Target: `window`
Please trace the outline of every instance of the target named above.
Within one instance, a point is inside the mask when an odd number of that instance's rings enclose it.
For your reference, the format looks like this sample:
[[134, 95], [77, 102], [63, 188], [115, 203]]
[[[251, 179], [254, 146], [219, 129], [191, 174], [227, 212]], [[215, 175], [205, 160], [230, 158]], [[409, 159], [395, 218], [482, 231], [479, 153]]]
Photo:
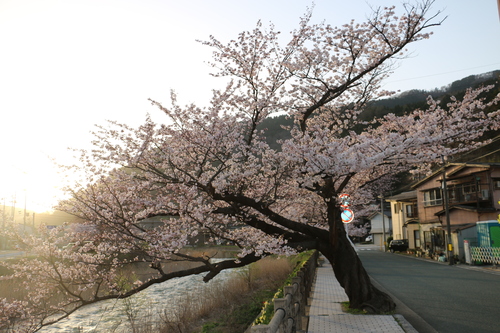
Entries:
[[420, 248], [421, 246], [420, 235], [420, 231], [418, 230], [414, 230], [414, 236], [415, 244], [415, 248]]
[[461, 185], [463, 189], [463, 194], [467, 194], [476, 193], [476, 188], [475, 183], [466, 183]]
[[406, 216], [409, 218], [413, 218], [418, 216], [417, 209], [417, 205], [415, 204], [408, 204], [405, 206], [406, 212]]
[[401, 210], [401, 203], [394, 203], [394, 207], [393, 205], [394, 210], [394, 214], [398, 214]]
[[436, 189], [429, 190], [424, 192], [424, 205], [425, 207], [430, 206], [434, 206], [443, 204], [442, 203], [442, 193], [440, 188], [436, 188]]
[[493, 179], [494, 187], [496, 189], [500, 189], [500, 179], [496, 178], [498, 179]]
[[431, 231], [424, 231], [424, 239], [425, 249], [434, 251], [439, 250], [443, 248], [445, 244], [445, 237], [444, 230], [436, 229], [432, 228]]

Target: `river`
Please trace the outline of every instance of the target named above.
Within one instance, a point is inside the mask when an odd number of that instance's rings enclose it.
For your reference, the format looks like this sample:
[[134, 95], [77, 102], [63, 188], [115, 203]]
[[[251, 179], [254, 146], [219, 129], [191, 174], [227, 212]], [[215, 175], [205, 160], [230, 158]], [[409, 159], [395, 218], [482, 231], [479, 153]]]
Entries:
[[109, 300], [98, 303], [85, 306], [78, 310], [67, 318], [57, 323], [42, 329], [38, 332], [47, 333], [120, 333], [131, 332], [130, 319], [131, 317], [138, 322], [148, 322], [153, 323], [160, 320], [160, 315], [170, 307], [174, 307], [177, 300], [188, 294], [200, 289], [225, 280], [233, 270], [225, 270], [208, 283], [202, 282], [203, 276], [207, 273], [172, 279], [163, 283], [154, 285], [143, 291], [127, 299]]

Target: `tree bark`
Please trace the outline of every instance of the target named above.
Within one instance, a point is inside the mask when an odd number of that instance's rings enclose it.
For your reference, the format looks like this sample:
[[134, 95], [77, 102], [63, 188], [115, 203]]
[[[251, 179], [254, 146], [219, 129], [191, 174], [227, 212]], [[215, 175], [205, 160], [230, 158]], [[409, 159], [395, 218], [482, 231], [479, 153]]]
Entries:
[[395, 310], [395, 304], [390, 296], [374, 287], [355, 250], [348, 239], [347, 235], [340, 217], [340, 207], [332, 203], [329, 207], [328, 217], [330, 224], [330, 238], [328, 242], [320, 242], [319, 247], [319, 251], [331, 262], [335, 276], [340, 284], [344, 289], [349, 299], [350, 304], [350, 308], [366, 310], [369, 313], [383, 313]]

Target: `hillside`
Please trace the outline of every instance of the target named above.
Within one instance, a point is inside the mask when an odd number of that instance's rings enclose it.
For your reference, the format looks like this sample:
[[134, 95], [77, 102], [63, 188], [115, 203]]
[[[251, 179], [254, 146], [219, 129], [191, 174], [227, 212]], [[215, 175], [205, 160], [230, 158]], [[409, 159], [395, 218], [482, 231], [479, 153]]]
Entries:
[[[428, 96], [432, 96], [436, 100], [440, 100], [443, 106], [450, 101], [450, 96], [455, 96], [460, 99], [468, 88], [476, 88], [480, 86], [493, 84], [496, 85], [500, 76], [500, 70], [495, 71], [489, 72], [477, 75], [472, 75], [456, 81], [444, 87], [431, 90], [411, 90], [403, 92], [393, 97], [379, 100], [373, 102], [367, 106], [361, 117], [366, 120], [385, 115], [389, 113], [402, 114], [406, 113], [418, 108], [426, 108], [426, 100]], [[483, 97], [489, 99], [500, 92], [500, 88], [498, 86]]]
[[[445, 106], [450, 100], [450, 96], [462, 97], [466, 89], [493, 84], [498, 85], [484, 97], [487, 99], [491, 98], [500, 92], [500, 88], [498, 82], [500, 75], [500, 70], [469, 76], [459, 80], [455, 81], [444, 87], [431, 90], [411, 90], [403, 92], [393, 97], [374, 101], [367, 106], [360, 116], [361, 119], [368, 120], [390, 113], [401, 115], [419, 108], [424, 109], [426, 106], [426, 100], [429, 95], [435, 99], [441, 101], [441, 105]], [[284, 126], [293, 126], [293, 121], [284, 116], [267, 118], [258, 128], [265, 131], [266, 140], [273, 149], [280, 150], [280, 145], [276, 142], [279, 140], [290, 138], [289, 132], [281, 127]], [[454, 157], [454, 161], [464, 162], [469, 161], [479, 162], [500, 161], [500, 156], [499, 152], [493, 153], [499, 147], [498, 140], [483, 148], [459, 157]], [[493, 133], [487, 133], [485, 137], [492, 138], [500, 136], [500, 131]], [[487, 159], [481, 157], [486, 154]]]

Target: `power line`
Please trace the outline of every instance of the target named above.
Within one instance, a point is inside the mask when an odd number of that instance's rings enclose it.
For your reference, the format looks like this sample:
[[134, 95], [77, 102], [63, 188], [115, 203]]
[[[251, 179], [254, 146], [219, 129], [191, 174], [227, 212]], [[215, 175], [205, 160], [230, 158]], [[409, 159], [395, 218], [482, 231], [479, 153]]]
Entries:
[[[465, 154], [461, 155], [464, 156], [471, 154], [476, 151], [481, 149], [488, 145], [500, 140], [500, 135], [499, 135], [490, 140], [492, 141], [486, 145], [482, 146], [465, 153]], [[482, 158], [486, 157], [495, 153], [500, 152], [500, 148], [493, 151], [492, 151], [480, 156], [467, 161], [467, 162], [464, 163], [469, 163]]]
[[478, 157], [469, 161], [470, 162], [483, 158], [495, 153], [500, 151], [500, 149], [497, 149], [497, 150], [490, 152], [484, 155]]

